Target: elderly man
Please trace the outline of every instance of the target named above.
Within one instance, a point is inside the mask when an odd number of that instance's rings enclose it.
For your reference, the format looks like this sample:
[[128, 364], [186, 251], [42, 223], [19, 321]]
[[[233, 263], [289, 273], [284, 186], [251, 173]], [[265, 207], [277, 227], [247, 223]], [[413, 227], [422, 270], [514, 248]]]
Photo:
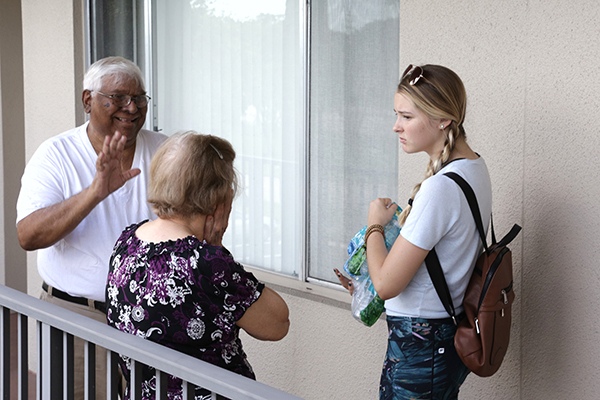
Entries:
[[[41, 299], [106, 323], [104, 299], [109, 260], [112, 249], [122, 230], [130, 224], [156, 218], [146, 201], [146, 190], [151, 157], [166, 137], [161, 134], [141, 129], [146, 117], [148, 101], [141, 72], [135, 64], [120, 57], [109, 57], [92, 64], [84, 78], [84, 88], [82, 96], [85, 112], [89, 114], [89, 122], [45, 141], [36, 151], [26, 166], [22, 179], [22, 187], [17, 203], [17, 228], [20, 245], [27, 250], [38, 250], [38, 270], [44, 281]], [[105, 397], [105, 350], [97, 353], [97, 398]], [[83, 348], [76, 350], [75, 373], [83, 371]], [[83, 375], [75, 383], [75, 398], [83, 398]]]

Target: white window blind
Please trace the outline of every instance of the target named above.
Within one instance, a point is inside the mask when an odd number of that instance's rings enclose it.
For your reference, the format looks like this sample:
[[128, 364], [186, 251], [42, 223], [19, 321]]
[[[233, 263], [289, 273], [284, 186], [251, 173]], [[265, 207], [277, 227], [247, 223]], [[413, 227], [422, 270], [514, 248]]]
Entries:
[[399, 0], [188, 0], [89, 0], [92, 37], [92, 60], [110, 55], [120, 55], [134, 59], [146, 74], [152, 100], [148, 124], [169, 135], [181, 130], [192, 130], [229, 139], [237, 153], [236, 167], [240, 173], [242, 186], [234, 205], [224, 243], [239, 262], [301, 279], [338, 282], [331, 269], [342, 267], [347, 257], [346, 249], [350, 238], [365, 224], [369, 202], [376, 197], [397, 197], [397, 137], [391, 129], [394, 122], [393, 97], [399, 76]]
[[395, 118], [393, 111], [393, 98], [399, 78], [399, 2], [387, 0], [327, 0], [312, 2], [311, 25], [310, 142], [310, 239], [309, 276], [323, 280], [338, 282], [332, 268], [342, 268], [348, 256], [347, 247], [352, 236], [365, 225], [369, 202], [378, 197], [389, 197], [396, 200], [398, 183], [397, 165], [398, 139], [392, 128]]
[[169, 135], [181, 130], [193, 130], [222, 137], [230, 141], [237, 153], [236, 167], [240, 173], [242, 186], [240, 195], [235, 201], [224, 243], [239, 262], [288, 275], [298, 275], [303, 251], [304, 187], [304, 127], [303, 62], [300, 7], [284, 0], [223, 1], [185, 1], [157, 0], [155, 4], [155, 81], [156, 115], [159, 129]]

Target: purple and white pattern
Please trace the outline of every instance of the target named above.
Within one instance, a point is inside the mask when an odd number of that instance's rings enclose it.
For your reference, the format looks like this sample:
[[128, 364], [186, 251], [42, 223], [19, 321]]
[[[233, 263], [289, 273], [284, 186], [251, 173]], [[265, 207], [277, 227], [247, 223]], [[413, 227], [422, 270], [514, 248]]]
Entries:
[[[126, 228], [114, 247], [110, 262], [106, 294], [108, 324], [120, 330], [161, 344], [253, 379], [255, 376], [244, 352], [239, 337], [239, 329], [235, 323], [260, 296], [264, 287], [251, 273], [246, 272], [224, 247], [209, 245], [192, 236], [177, 240], [158, 243], [148, 243], [137, 238], [134, 233], [145, 221]], [[146, 366], [143, 371], [142, 399], [154, 399], [154, 370]], [[178, 399], [182, 397], [180, 380], [170, 376], [168, 387], [168, 399]], [[122, 366], [125, 376], [129, 382], [129, 359], [123, 359]], [[205, 389], [196, 388], [196, 398], [201, 399], [209, 393]]]

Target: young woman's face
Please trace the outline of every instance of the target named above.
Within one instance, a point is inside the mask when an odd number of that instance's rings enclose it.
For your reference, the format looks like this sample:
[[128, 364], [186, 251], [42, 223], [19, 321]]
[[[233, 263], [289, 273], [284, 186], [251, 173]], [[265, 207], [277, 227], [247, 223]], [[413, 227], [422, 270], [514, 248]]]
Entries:
[[417, 109], [413, 102], [404, 95], [396, 93], [394, 101], [394, 110], [397, 116], [397, 120], [392, 129], [398, 133], [403, 150], [407, 153], [415, 153], [423, 151], [429, 154], [430, 158], [437, 158], [443, 149], [445, 141], [445, 133], [440, 127], [441, 121], [433, 120]]

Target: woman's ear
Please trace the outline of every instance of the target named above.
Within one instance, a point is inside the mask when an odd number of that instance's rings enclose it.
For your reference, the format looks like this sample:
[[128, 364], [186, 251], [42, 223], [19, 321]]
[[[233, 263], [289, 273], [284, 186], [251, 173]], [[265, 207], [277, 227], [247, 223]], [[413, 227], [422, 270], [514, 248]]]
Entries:
[[448, 120], [440, 120], [439, 125], [438, 125], [441, 130], [443, 130], [447, 128], [451, 123], [453, 121], [450, 119], [446, 119]]

